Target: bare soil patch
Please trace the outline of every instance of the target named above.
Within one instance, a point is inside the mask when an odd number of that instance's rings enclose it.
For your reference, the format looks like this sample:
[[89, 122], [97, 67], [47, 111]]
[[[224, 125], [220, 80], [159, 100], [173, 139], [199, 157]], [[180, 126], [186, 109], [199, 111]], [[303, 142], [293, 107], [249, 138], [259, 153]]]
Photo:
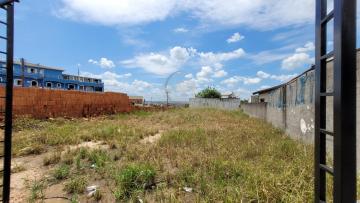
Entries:
[[[26, 202], [30, 194], [25, 182], [30, 182], [44, 178], [51, 168], [51, 166], [44, 166], [43, 162], [44, 158], [54, 153], [54, 150], [50, 150], [47, 152], [39, 155], [35, 155], [20, 157], [16, 157], [12, 159], [12, 165], [13, 167], [17, 166], [24, 167], [25, 170], [11, 175], [11, 202]], [[75, 150], [80, 148], [97, 149], [109, 149], [109, 146], [99, 141], [87, 141], [89, 142], [84, 142], [77, 145], [73, 145], [69, 146], [62, 151], [62, 155], [67, 151]], [[61, 184], [52, 186], [49, 191], [49, 197], [64, 196], [65, 193], [62, 191], [63, 187]], [[68, 200], [60, 199], [51, 199], [46, 202], [69, 202]], [[0, 163], [4, 162], [1, 158]]]
[[165, 131], [161, 130], [159, 132], [154, 135], [149, 136], [144, 138], [141, 140], [140, 141], [141, 144], [153, 144], [157, 142], [162, 136], [164, 132]]

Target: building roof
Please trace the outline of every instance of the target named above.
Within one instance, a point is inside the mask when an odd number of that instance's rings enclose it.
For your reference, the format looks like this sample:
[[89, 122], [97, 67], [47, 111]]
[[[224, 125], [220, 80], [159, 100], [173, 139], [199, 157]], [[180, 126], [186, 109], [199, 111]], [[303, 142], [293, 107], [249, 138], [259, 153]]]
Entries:
[[145, 98], [142, 96], [129, 96], [129, 99], [137, 100], [141, 100], [139, 99], [143, 100]]
[[[310, 71], [311, 71], [315, 69], [315, 65], [312, 65], [309, 69], [305, 71], [301, 74], [293, 78], [287, 82], [276, 86], [264, 89], [254, 92], [253, 91], [253, 95], [268, 92], [281, 87], [293, 82], [293, 81], [297, 79], [301, 76], [305, 74]], [[334, 57], [331, 57], [327, 59], [326, 62], [329, 62], [334, 60]], [[360, 48], [357, 48], [356, 51], [357, 55], [358, 54], [360, 53]]]
[[279, 85], [264, 89], [254, 92], [253, 91], [253, 95], [265, 93], [271, 91], [275, 89], [277, 89], [291, 83], [300, 77], [308, 72], [309, 72], [315, 69], [315, 66], [313, 65], [312, 64], [311, 68], [308, 69], [301, 74], [300, 74], [297, 76], [293, 78], [287, 82], [284, 83]]
[[[53, 70], [64, 71], [64, 69], [63, 68], [55, 67], [43, 66], [45, 65], [30, 63], [25, 61], [25, 65], [31, 67], [46, 69]], [[14, 64], [21, 65], [21, 64], [20, 60], [14, 60]], [[6, 61], [2, 61], [0, 62], [4, 62]]]

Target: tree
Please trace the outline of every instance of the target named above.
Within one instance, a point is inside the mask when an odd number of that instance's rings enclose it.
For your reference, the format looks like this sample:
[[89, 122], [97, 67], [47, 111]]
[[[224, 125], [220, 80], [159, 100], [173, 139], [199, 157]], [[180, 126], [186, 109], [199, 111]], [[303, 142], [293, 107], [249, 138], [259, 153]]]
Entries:
[[196, 97], [199, 98], [221, 98], [221, 93], [217, 90], [216, 89], [211, 87], [207, 87], [207, 88], [203, 90], [196, 94]]

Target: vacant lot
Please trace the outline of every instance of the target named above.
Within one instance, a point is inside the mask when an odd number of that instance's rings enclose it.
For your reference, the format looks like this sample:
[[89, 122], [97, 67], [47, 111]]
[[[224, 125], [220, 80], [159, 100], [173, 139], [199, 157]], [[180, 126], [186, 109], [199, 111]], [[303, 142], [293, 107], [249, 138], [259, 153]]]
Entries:
[[[290, 139], [280, 131], [259, 120], [250, 118], [239, 111], [230, 112], [210, 109], [202, 110], [176, 109], [163, 112], [141, 112], [88, 119], [57, 119], [42, 121], [27, 119], [18, 119], [16, 122], [13, 151], [15, 156], [12, 195], [14, 202], [44, 200], [48, 202], [90, 201], [115, 202], [137, 201], [154, 202], [311, 202], [313, 191], [313, 152], [312, 147]], [[87, 187], [96, 185], [96, 190]]]

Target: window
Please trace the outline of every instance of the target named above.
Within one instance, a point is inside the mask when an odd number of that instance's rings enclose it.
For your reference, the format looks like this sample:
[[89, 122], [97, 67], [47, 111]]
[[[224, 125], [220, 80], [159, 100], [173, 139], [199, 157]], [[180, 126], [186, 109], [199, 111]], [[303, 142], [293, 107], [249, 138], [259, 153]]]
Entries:
[[28, 73], [34, 74], [37, 73], [37, 69], [35, 68], [28, 68], [27, 71], [28, 69]]
[[265, 102], [265, 99], [261, 98], [263, 99], [260, 99], [261, 104], [262, 103]]
[[61, 83], [57, 83], [57, 88], [61, 89], [62, 87]]
[[75, 89], [75, 85], [71, 84], [68, 85], [68, 90], [74, 90]]
[[34, 80], [32, 81], [31, 82], [31, 87], [37, 87], [38, 86], [38, 82]]
[[52, 88], [52, 83], [50, 82], [46, 82], [46, 88]]
[[88, 86], [85, 88], [85, 91], [89, 92], [93, 92], [94, 91], [94, 87]]
[[22, 80], [20, 79], [15, 79], [14, 81], [14, 85], [17, 86], [22, 86], [23, 84]]
[[39, 72], [39, 74], [44, 75], [44, 69], [40, 69]]

